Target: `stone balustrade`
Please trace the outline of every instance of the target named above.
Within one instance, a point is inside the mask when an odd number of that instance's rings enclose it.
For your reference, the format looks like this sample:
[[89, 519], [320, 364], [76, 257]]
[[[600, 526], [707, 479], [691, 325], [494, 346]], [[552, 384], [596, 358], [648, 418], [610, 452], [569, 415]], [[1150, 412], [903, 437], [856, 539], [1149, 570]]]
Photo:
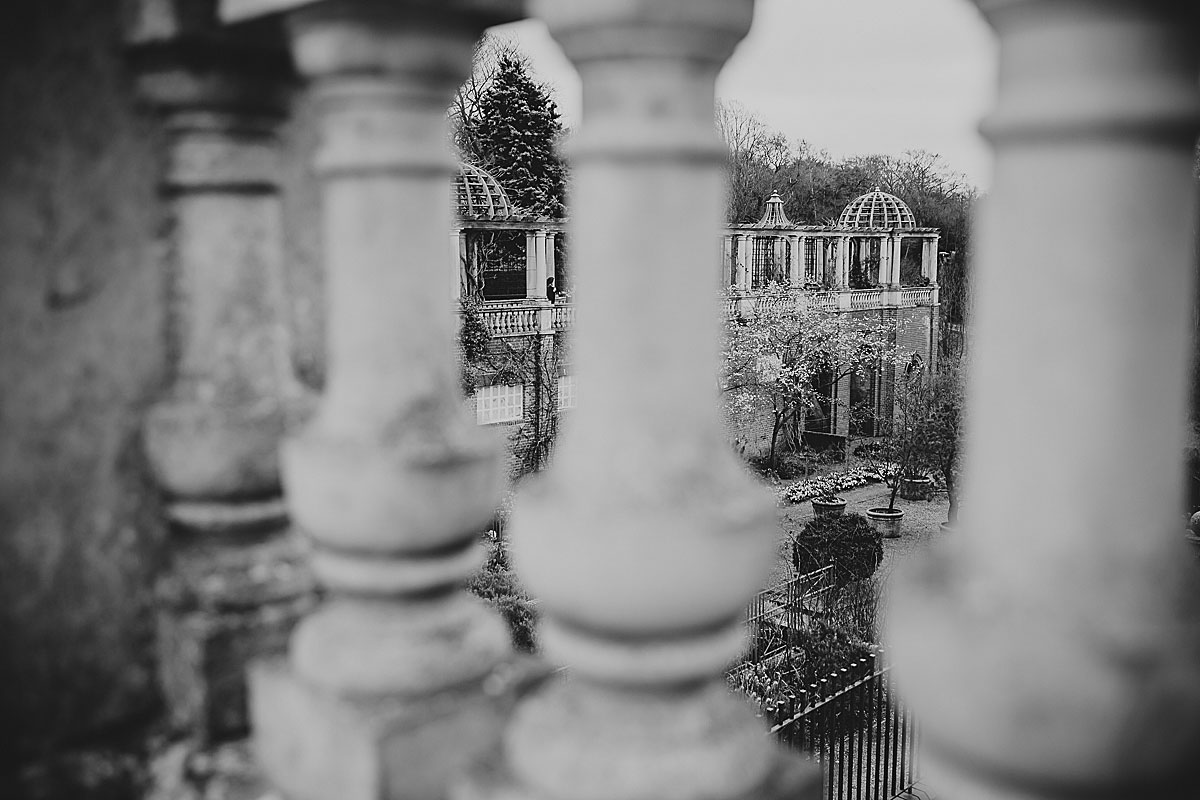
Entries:
[[[819, 787], [810, 768], [769, 747], [751, 711], [725, 691], [719, 674], [744, 645], [740, 614], [776, 556], [773, 501], [747, 477], [725, 443], [715, 393], [719, 321], [711, 285], [695, 279], [722, 221], [723, 149], [712, 128], [715, 75], [749, 26], [754, 0], [545, 0], [535, 7], [582, 76], [584, 109], [573, 145], [572, 238], [577, 276], [575, 372], [588, 398], [566, 421], [553, 466], [521, 492], [512, 523], [517, 571], [540, 603], [545, 656], [568, 670], [529, 689], [511, 714], [485, 691], [491, 671], [508, 657], [500, 623], [456, 588], [473, 565], [472, 532], [489, 518], [501, 485], [498, 452], [462, 414], [440, 264], [450, 226], [444, 109], [484, 26], [521, 15], [520, 3], [501, 0], [224, 0], [228, 20], [286, 11], [296, 60], [313, 82], [325, 140], [320, 158], [329, 295], [329, 384], [314, 422], [284, 448], [284, 478], [294, 519], [315, 543], [314, 568], [329, 590], [325, 604], [298, 627], [288, 662], [260, 666], [253, 682], [258, 752], [274, 780], [295, 800], [538, 797], [553, 800], [812, 798]], [[1195, 797], [1195, 754], [1200, 746], [1200, 582], [1179, 533], [1179, 468], [1195, 294], [1195, 188], [1192, 169], [1200, 116], [1195, 5], [1178, 0], [976, 0], [1000, 36], [1001, 92], [984, 130], [996, 147], [995, 178], [980, 221], [963, 529], [942, 554], [910, 570], [895, 588], [888, 621], [899, 683], [922, 727], [925, 771], [938, 796], [1003, 800], [1133, 796], [1172, 800]], [[1031, 426], [1049, 408], [1071, 410], [1070, 423]], [[813, 307], [843, 308], [840, 293], [812, 293]], [[663, 198], [687, 197], [685, 216]]]
[[505, 337], [512, 336], [532, 335], [539, 333], [539, 307], [531, 305], [523, 305], [495, 308], [488, 305], [482, 306], [479, 312], [484, 322], [493, 336]]

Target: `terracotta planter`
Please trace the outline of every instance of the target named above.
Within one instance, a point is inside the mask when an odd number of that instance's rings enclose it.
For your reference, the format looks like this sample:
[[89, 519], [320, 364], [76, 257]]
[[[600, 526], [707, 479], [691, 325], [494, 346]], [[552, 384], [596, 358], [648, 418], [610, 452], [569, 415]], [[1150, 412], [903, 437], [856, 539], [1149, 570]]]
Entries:
[[900, 478], [899, 497], [908, 500], [928, 500], [932, 493], [933, 483], [931, 478], [922, 476], [922, 477]]
[[846, 500], [839, 498], [835, 498], [834, 502], [828, 502], [817, 499], [813, 499], [810, 501], [815, 515], [841, 515], [844, 511], [847, 504]]
[[901, 522], [905, 511], [899, 509], [893, 510], [886, 508], [872, 508], [867, 511], [866, 515], [877, 532], [884, 538], [899, 538]]

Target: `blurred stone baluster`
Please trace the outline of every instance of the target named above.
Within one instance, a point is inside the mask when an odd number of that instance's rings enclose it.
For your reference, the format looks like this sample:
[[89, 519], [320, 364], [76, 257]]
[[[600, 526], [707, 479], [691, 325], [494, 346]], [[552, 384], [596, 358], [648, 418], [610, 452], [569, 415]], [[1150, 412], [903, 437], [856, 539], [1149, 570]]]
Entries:
[[[901, 686], [922, 726], [928, 782], [938, 796], [971, 798], [1196, 797], [1200, 725], [1200, 581], [1181, 536], [1181, 476], [1195, 283], [1196, 186], [1192, 171], [1200, 119], [1196, 6], [1192, 2], [976, 0], [1000, 38], [998, 106], [982, 128], [995, 147], [995, 175], [978, 224], [976, 302], [969, 395], [964, 527], [950, 550], [914, 571], [897, 587], [890, 628]], [[1045, 409], [1070, 409], [1069, 418], [1046, 420]]]
[[808, 764], [777, 749], [744, 701], [728, 693], [722, 671], [745, 647], [744, 610], [776, 557], [774, 503], [742, 468], [722, 430], [717, 393], [719, 318], [712, 307], [716, 281], [713, 245], [723, 221], [723, 148], [713, 128], [714, 83], [719, 70], [751, 23], [753, 0], [664, 0], [655, 3], [600, 0], [551, 0], [536, 7], [582, 77], [584, 117], [568, 153], [573, 166], [571, 221], [577, 315], [574, 359], [581, 393], [547, 474], [518, 497], [512, 528], [516, 568], [545, 615], [540, 637], [547, 658], [568, 668], [564, 679], [549, 681], [522, 701], [505, 731], [502, 752], [454, 791], [459, 800], [516, 796], [562, 799], [816, 797], [818, 775]]
[[140, 97], [162, 114], [167, 158], [162, 185], [168, 228], [164, 238], [164, 269], [170, 273], [170, 384], [163, 398], [148, 412], [144, 426], [145, 451], [163, 494], [172, 534], [170, 569], [160, 582], [159, 659], [162, 684], [172, 724], [203, 740], [244, 733], [247, 725], [244, 670], [252, 657], [283, 650], [292, 624], [312, 601], [312, 581], [291, 538], [280, 487], [278, 451], [288, 413], [301, 399], [290, 370], [282, 321], [282, 237], [278, 183], [279, 145], [276, 136], [294, 79], [283, 39], [261, 30], [225, 29], [218, 23], [214, 0], [138, 0], [130, 3], [126, 39]]
[[501, 721], [500, 703], [484, 690], [485, 680], [510, 653], [508, 630], [497, 614], [462, 590], [462, 583], [482, 561], [477, 536], [492, 518], [505, 481], [499, 443], [476, 426], [460, 398], [455, 339], [456, 312], [446, 301], [446, 244], [452, 222], [451, 178], [456, 167], [448, 149], [446, 107], [470, 68], [474, 43], [487, 26], [520, 17], [519, 0], [264, 2], [234, 0], [222, 4], [227, 19], [234, 20], [268, 9], [286, 12], [296, 66], [311, 79], [321, 144], [315, 163], [322, 188], [328, 319], [328, 377], [324, 396], [311, 425], [284, 445], [283, 464], [289, 504], [297, 524], [313, 541], [312, 568], [328, 592], [325, 602], [296, 628], [288, 661], [261, 665], [252, 676], [252, 708], [259, 759], [272, 779], [293, 800], [437, 798], [470, 757], [493, 744]]

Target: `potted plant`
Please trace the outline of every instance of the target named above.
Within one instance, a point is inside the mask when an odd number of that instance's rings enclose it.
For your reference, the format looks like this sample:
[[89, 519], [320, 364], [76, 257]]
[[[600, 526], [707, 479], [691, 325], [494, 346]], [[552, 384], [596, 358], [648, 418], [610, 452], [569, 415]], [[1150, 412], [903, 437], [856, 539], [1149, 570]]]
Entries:
[[847, 503], [845, 499], [835, 495], [831, 487], [819, 494], [810, 500], [814, 515], [841, 515], [845, 510]]
[[899, 537], [904, 510], [896, 508], [895, 501], [905, 483], [911, 486], [922, 484], [921, 478], [928, 480], [928, 473], [933, 466], [933, 460], [938, 452], [931, 437], [931, 410], [933, 406], [932, 381], [914, 358], [901, 385], [896, 388], [900, 393], [897, 416], [893, 423], [891, 434], [885, 441], [883, 451], [891, 467], [884, 476], [891, 489], [888, 506], [868, 509], [867, 516], [884, 538]]

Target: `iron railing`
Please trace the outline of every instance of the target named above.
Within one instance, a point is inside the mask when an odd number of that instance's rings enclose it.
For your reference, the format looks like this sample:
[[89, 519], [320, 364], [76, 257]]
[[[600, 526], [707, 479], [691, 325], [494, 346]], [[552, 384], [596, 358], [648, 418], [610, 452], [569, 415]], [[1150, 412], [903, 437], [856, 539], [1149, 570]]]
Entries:
[[890, 666], [881, 664], [882, 654], [877, 652], [833, 673], [776, 708], [773, 715], [777, 720], [770, 732], [786, 745], [809, 753], [823, 767], [825, 800], [888, 800], [911, 792], [919, 778], [918, 748], [919, 730], [911, 714], [895, 692], [890, 679]]

